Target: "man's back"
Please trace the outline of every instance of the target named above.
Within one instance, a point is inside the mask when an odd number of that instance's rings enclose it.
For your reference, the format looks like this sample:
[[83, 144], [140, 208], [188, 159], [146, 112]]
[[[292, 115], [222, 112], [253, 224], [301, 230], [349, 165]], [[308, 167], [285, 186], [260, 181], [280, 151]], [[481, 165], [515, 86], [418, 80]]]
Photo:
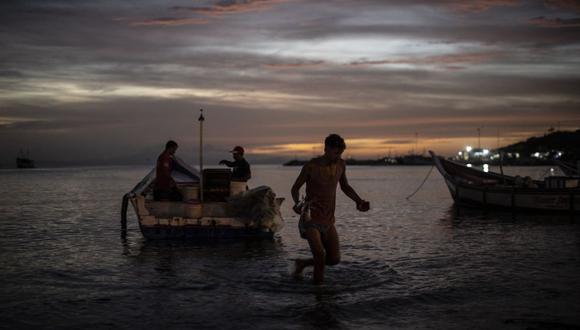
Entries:
[[156, 176], [155, 185], [157, 189], [162, 190], [167, 190], [171, 188], [173, 180], [171, 176], [171, 172], [173, 167], [173, 160], [170, 153], [165, 150], [158, 158], [157, 162], [156, 171]]
[[248, 163], [244, 157], [233, 162], [232, 166], [233, 164], [232, 180], [237, 181], [246, 181], [250, 179], [251, 177], [251, 172], [249, 163]]

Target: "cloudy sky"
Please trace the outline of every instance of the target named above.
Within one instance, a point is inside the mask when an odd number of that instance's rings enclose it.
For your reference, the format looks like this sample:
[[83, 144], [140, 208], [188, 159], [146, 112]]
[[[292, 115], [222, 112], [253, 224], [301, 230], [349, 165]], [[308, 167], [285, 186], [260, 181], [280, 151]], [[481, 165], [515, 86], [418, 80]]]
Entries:
[[371, 157], [432, 149], [448, 156], [467, 144], [477, 145], [477, 128], [481, 130], [482, 148], [504, 145], [553, 128], [574, 129], [580, 126], [580, 1], [568, 0], [523, 1], [513, 0], [434, 1], [370, 0], [139, 0], [115, 1], [52, 0], [1, 1], [0, 8], [0, 164], [11, 166], [20, 147], [42, 163], [93, 163], [152, 162], [167, 139], [175, 139], [182, 146], [178, 153], [191, 160], [198, 142], [198, 112], [203, 107], [206, 119], [204, 130], [209, 162], [221, 159], [232, 146], [242, 144], [255, 162], [284, 158], [309, 157], [321, 151], [323, 137], [334, 132], [345, 136], [348, 146], [346, 157]]

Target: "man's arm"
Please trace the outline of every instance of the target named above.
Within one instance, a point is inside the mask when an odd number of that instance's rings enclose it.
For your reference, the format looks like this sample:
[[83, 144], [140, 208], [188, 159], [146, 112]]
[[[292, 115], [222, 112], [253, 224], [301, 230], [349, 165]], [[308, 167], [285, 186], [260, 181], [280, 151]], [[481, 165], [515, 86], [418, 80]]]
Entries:
[[364, 200], [358, 195], [354, 189], [348, 182], [348, 180], [346, 174], [346, 170], [344, 170], [339, 182], [340, 184], [341, 190], [352, 200], [356, 203], [356, 206], [359, 211], [367, 211], [369, 206], [368, 207], [368, 202]]
[[235, 163], [227, 160], [222, 160], [218, 163], [221, 165], [225, 165], [229, 167], [234, 167], [235, 165]]
[[306, 181], [308, 177], [307, 171], [307, 167], [308, 163], [304, 165], [299, 175], [295, 181], [291, 189], [291, 193], [294, 203], [293, 210], [298, 214], [300, 214], [300, 210], [299, 210], [295, 207], [299, 204], [300, 200], [299, 192], [301, 187], [303, 186]]

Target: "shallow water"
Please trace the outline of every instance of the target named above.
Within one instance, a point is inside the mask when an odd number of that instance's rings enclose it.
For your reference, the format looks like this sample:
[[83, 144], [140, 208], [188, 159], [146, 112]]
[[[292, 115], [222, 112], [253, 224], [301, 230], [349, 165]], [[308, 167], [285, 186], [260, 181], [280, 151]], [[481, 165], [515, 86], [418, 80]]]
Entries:
[[[226, 328], [293, 329], [297, 328], [434, 329], [496, 328], [513, 329], [580, 329], [580, 225], [568, 217], [517, 215], [462, 210], [457, 214], [441, 177], [434, 171], [423, 188], [409, 201], [405, 200], [419, 185], [431, 167], [348, 167], [349, 181], [362, 196], [371, 201], [372, 209], [367, 213], [357, 213], [353, 203], [340, 192], [337, 204], [337, 227], [341, 239], [342, 263], [326, 270], [326, 283], [319, 287], [311, 285], [312, 273], [307, 271], [303, 280], [294, 280], [287, 274], [293, 259], [310, 255], [306, 242], [298, 237], [296, 217], [291, 213], [289, 189], [299, 171], [298, 167], [254, 166], [252, 186], [267, 184], [280, 196], [287, 198], [283, 210], [286, 226], [273, 241], [157, 242], [144, 240], [139, 231], [134, 214], [130, 209], [128, 237], [121, 239], [119, 220], [121, 197], [149, 171], [148, 167], [119, 167], [13, 170], [0, 170], [0, 265], [0, 328]], [[512, 172], [539, 177], [547, 168], [507, 168]]]

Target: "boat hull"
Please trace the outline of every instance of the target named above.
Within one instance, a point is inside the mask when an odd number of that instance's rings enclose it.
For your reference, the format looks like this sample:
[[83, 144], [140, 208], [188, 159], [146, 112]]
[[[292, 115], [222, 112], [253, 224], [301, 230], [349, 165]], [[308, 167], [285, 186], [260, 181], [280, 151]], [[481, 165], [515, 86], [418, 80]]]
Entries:
[[515, 184], [515, 177], [492, 173], [481, 172], [441, 158], [431, 152], [435, 165], [443, 177], [455, 203], [462, 206], [470, 206], [485, 209], [489, 208], [506, 209], [513, 211], [527, 211], [549, 213], [559, 213], [580, 214], [580, 187], [568, 188], [552, 188], [540, 181], [533, 181], [533, 186], [526, 186]]
[[475, 187], [457, 184], [446, 178], [446, 183], [453, 198], [455, 203], [464, 206], [482, 208], [493, 208], [525, 211], [559, 213], [569, 213], [580, 214], [580, 210], [575, 207], [580, 204], [580, 194], [576, 194], [563, 191], [548, 192], [544, 191], [540, 192], [531, 190], [503, 189], [498, 189]]
[[180, 227], [164, 226], [157, 226], [147, 227], [141, 226], [141, 232], [145, 238], [153, 240], [175, 239], [196, 240], [233, 239], [271, 239], [274, 237], [274, 233], [266, 229], [248, 228], [243, 228], [200, 226], [184, 226]]
[[[204, 205], [204, 211], [195, 218], [179, 216], [156, 215], [151, 212], [154, 210], [159, 211], [151, 206], [147, 206], [144, 198], [140, 196], [130, 199], [136, 213], [140, 229], [145, 238], [154, 240], [173, 239], [200, 240], [211, 239], [273, 239], [275, 231], [270, 228], [259, 226], [255, 223], [246, 219], [228, 215], [224, 208], [226, 203], [212, 203]], [[185, 204], [179, 203], [165, 203], [165, 206], [182, 206]], [[282, 203], [282, 199], [277, 200], [278, 206]]]

